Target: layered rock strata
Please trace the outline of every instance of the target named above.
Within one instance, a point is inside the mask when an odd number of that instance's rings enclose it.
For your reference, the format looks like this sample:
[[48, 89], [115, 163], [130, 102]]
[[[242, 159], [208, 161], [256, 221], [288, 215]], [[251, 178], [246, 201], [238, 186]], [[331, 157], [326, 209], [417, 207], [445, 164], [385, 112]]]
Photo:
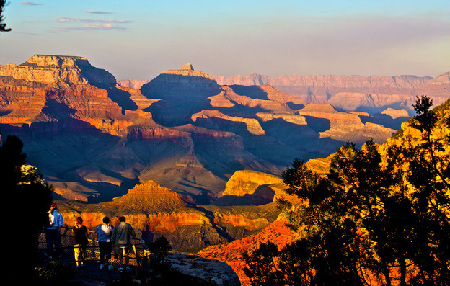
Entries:
[[200, 119], [217, 118], [218, 118], [229, 121], [245, 124], [246, 128], [251, 134], [258, 135], [264, 135], [265, 133], [258, 121], [256, 119], [250, 118], [236, 117], [228, 116], [216, 110], [205, 110], [195, 114], [191, 117], [194, 122], [195, 122]]
[[308, 103], [331, 103], [337, 107], [350, 111], [358, 109], [367, 109], [374, 113], [381, 112], [380, 107], [385, 107], [384, 109], [391, 105], [412, 110], [411, 103], [414, 103], [415, 97], [424, 94], [432, 97], [436, 104], [441, 104], [450, 96], [449, 81], [449, 73], [445, 73], [435, 78], [411, 76], [335, 76], [331, 75], [327, 76], [284, 76], [272, 77], [256, 74], [251, 74], [247, 76], [234, 76], [228, 77], [216, 76], [215, 78], [218, 83], [222, 85], [231, 85], [235, 84], [244, 85], [270, 85], [285, 93], [290, 94], [305, 100]]
[[[409, 110], [390, 105], [403, 98], [401, 90], [410, 88], [419, 89], [426, 85], [431, 94], [439, 95], [443, 86], [447, 85], [446, 75], [436, 78], [431, 85], [428, 79], [413, 77], [383, 78], [347, 77], [315, 77], [283, 80], [310, 87], [311, 99], [316, 89], [328, 90], [327, 100], [336, 100], [335, 107], [328, 103], [308, 103], [309, 99], [287, 94], [270, 85], [270, 77], [251, 77], [258, 86], [247, 86], [234, 84], [220, 85], [210, 74], [195, 70], [191, 64], [164, 72], [138, 89], [139, 82], [128, 82], [128, 87], [119, 85], [109, 72], [92, 66], [85, 57], [35, 55], [21, 65], [0, 66], [0, 131], [2, 135], [15, 134], [23, 138], [31, 162], [45, 174], [47, 180], [55, 186], [57, 197], [94, 202], [110, 199], [124, 194], [137, 183], [152, 180], [179, 193], [186, 201], [210, 203], [222, 195], [227, 180], [237, 170], [251, 169], [279, 175], [296, 156], [306, 160], [315, 157], [326, 157], [347, 141], [360, 144], [371, 138], [380, 143], [400, 126], [404, 114], [392, 110]], [[270, 185], [245, 198], [238, 197], [222, 203], [241, 203], [260, 204], [269, 201], [275, 191]], [[372, 116], [372, 110], [361, 110], [360, 104], [378, 108], [384, 113]], [[346, 112], [339, 105], [345, 98], [349, 98], [347, 105], [354, 111]], [[395, 99], [389, 97], [390, 93], [398, 95]], [[374, 87], [377, 91], [364, 92]], [[338, 90], [339, 85], [347, 90]]]

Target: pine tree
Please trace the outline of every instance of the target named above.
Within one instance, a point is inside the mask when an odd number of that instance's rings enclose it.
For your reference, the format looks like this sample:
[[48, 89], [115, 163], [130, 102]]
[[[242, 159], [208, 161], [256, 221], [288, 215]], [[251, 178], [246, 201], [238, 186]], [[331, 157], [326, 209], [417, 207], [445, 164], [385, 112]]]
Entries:
[[[23, 144], [21, 140], [15, 136], [8, 136], [0, 148], [0, 181], [2, 193], [2, 205], [4, 210], [8, 210], [7, 218], [8, 220], [5, 226], [5, 234], [7, 234], [6, 249], [7, 269], [5, 272], [8, 278], [12, 276], [16, 281], [22, 281], [19, 279], [32, 279], [34, 268], [37, 262], [38, 237], [43, 228], [48, 222], [48, 212], [52, 199], [52, 187], [42, 180], [42, 175], [34, 168], [29, 168], [25, 171], [26, 163], [26, 154], [22, 152]], [[17, 278], [17, 273], [21, 274]]]
[[10, 28], [6, 28], [6, 23], [4, 23], [4, 18], [3, 11], [4, 13], [4, 8], [6, 5], [6, 0], [0, 0], [0, 32], [8, 32], [12, 30]]

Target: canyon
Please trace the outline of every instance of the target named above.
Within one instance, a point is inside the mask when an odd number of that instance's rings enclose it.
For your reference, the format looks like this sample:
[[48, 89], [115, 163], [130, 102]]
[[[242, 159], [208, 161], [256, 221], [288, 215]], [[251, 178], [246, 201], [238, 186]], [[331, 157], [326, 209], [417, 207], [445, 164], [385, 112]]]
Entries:
[[[209, 259], [216, 259], [230, 265], [238, 275], [242, 285], [251, 285], [251, 277], [247, 276], [244, 269], [250, 266], [244, 258], [245, 254], [251, 253], [260, 247], [264, 243], [273, 243], [280, 250], [296, 240], [306, 237], [302, 230], [303, 225], [298, 229], [293, 228], [289, 221], [290, 218], [293, 223], [297, 218], [291, 216], [287, 213], [281, 212], [278, 218], [257, 233], [231, 242], [227, 244], [217, 245], [207, 247], [198, 252], [197, 255]], [[386, 165], [392, 160], [390, 148], [401, 148], [406, 146], [406, 148], [417, 147], [424, 143], [426, 140], [421, 131], [417, 127], [416, 123], [412, 118], [402, 123], [402, 128], [386, 141], [381, 144], [374, 144], [380, 154], [382, 165]], [[437, 140], [442, 144], [436, 154], [443, 161], [448, 160], [448, 156], [450, 152], [448, 137], [450, 133], [450, 127], [448, 123], [450, 104], [450, 98], [442, 104], [433, 108], [433, 111], [436, 116], [436, 125], [433, 129], [430, 136], [431, 140]], [[246, 192], [255, 188], [251, 183], [255, 182], [265, 183], [260, 179], [271, 175], [264, 174], [260, 174], [258, 179], [250, 181], [244, 180], [249, 174], [243, 174], [231, 178], [227, 184], [227, 188], [232, 190], [236, 188], [239, 192]], [[309, 160], [305, 164], [308, 170], [321, 174], [325, 174], [330, 173], [330, 168], [333, 156], [338, 154], [332, 154], [325, 158], [317, 158]], [[293, 204], [287, 208], [295, 208], [308, 203], [297, 200], [293, 201], [290, 197], [288, 200]], [[381, 279], [374, 276], [371, 285], [382, 285]], [[392, 277], [401, 276], [395, 269], [392, 273]], [[258, 173], [251, 176], [258, 177]], [[375, 193], [376, 189], [371, 189]], [[257, 188], [262, 187], [259, 184]]]
[[330, 76], [282, 76], [274, 78], [255, 74], [249, 76], [217, 77], [195, 69], [191, 63], [180, 68], [167, 70], [151, 80], [134, 80], [118, 81], [106, 70], [92, 66], [86, 58], [74, 56], [34, 55], [24, 63], [0, 66], [0, 132], [2, 136], [16, 134], [24, 141], [29, 163], [35, 165], [55, 188], [55, 198], [93, 202], [108, 201], [115, 197], [124, 195], [137, 184], [151, 180], [180, 194], [185, 200], [196, 203], [208, 204], [223, 196], [227, 181], [236, 171], [251, 170], [278, 175], [297, 157], [304, 160], [326, 157], [348, 140], [360, 145], [369, 138], [380, 144], [391, 136], [411, 114], [411, 104], [416, 95], [427, 94], [438, 104], [449, 97], [449, 73], [434, 78], [409, 76], [391, 77]]
[[[190, 252], [195, 252], [209, 246], [230, 242], [259, 232], [277, 219], [279, 212], [276, 206], [276, 198], [273, 194], [263, 196], [256, 190], [272, 180], [277, 180], [278, 185], [280, 179], [272, 175], [266, 174], [256, 174], [252, 171], [242, 171], [231, 178], [244, 184], [253, 186], [253, 191], [247, 191], [247, 194], [260, 199], [248, 204], [237, 206], [233, 204], [221, 207], [210, 205], [200, 206], [183, 200], [182, 196], [171, 190], [162, 186], [151, 180], [135, 186], [125, 195], [106, 202], [86, 204], [75, 200], [64, 200], [58, 202], [58, 207], [63, 216], [65, 225], [71, 227], [75, 225], [75, 219], [81, 216], [88, 229], [94, 229], [99, 224], [105, 216], [111, 217], [113, 225], [118, 224], [118, 216], [123, 215], [136, 231], [138, 237], [150, 241], [162, 235], [169, 239], [175, 251]], [[278, 196], [289, 198], [282, 186], [278, 191]]]
[[276, 204], [279, 199], [297, 206], [306, 203], [288, 194], [280, 174], [297, 158], [307, 162], [307, 167], [319, 173], [326, 173], [329, 169], [332, 154], [346, 142], [353, 142], [359, 147], [371, 138], [378, 144], [398, 144], [400, 136], [416, 136], [405, 121], [413, 114], [412, 104], [417, 96], [427, 93], [437, 105], [450, 98], [450, 73], [445, 73], [435, 78], [410, 76], [365, 77], [359, 76], [281, 76], [274, 78], [257, 74], [228, 77], [212, 76], [202, 71], [196, 71], [190, 62], [179, 69], [170, 69], [150, 80], [132, 80], [118, 81], [106, 70], [92, 66], [85, 57], [49, 55], [34, 55], [23, 64], [0, 66], [0, 138], [15, 134], [23, 141], [28, 163], [38, 168], [47, 182], [53, 186], [55, 199], [68, 227], [74, 226], [76, 217], [81, 216], [88, 228], [93, 229], [108, 215], [116, 225], [118, 216], [123, 215], [133, 226], [140, 237], [150, 240], [162, 235], [168, 238], [175, 251], [193, 253], [208, 259], [212, 258], [229, 263], [244, 285], [249, 281], [243, 272], [242, 254], [262, 242], [273, 241], [280, 249], [295, 238], [295, 234], [287, 225], [286, 218]]

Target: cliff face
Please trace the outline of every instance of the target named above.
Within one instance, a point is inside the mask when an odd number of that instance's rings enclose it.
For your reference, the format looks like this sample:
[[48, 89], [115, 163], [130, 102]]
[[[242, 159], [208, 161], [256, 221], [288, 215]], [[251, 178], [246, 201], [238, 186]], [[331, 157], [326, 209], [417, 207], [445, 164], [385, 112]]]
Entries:
[[118, 198], [112, 202], [119, 212], [125, 213], [134, 212], [150, 213], [163, 212], [169, 212], [185, 206], [185, 204], [181, 199], [178, 194], [167, 188], [161, 186], [153, 181], [150, 180], [142, 184], [136, 185], [134, 188], [129, 190], [127, 194], [122, 197]]
[[434, 98], [437, 104], [443, 103], [450, 95], [449, 84], [449, 72], [434, 78], [428, 77], [404, 76], [371, 76], [367, 77], [361, 76], [285, 76], [271, 77], [262, 75], [254, 74], [248, 76], [214, 77], [219, 84], [234, 85], [232, 84], [249, 85], [271, 85], [283, 92], [293, 95], [304, 100], [308, 103], [329, 103], [346, 111], [363, 110], [368, 110], [374, 113], [380, 112], [388, 107], [406, 108], [408, 110], [412, 110], [411, 105], [414, 101], [416, 96], [426, 94]]
[[[0, 88], [4, 91], [3, 102], [2, 106], [4, 110], [11, 110], [12, 112], [2, 117], [2, 122], [14, 122], [19, 125], [25, 123], [29, 125], [36, 122], [58, 122], [67, 127], [72, 127], [76, 129], [98, 129], [115, 134], [123, 134], [127, 127], [131, 125], [131, 117], [123, 115], [125, 103], [123, 99], [115, 101], [118, 91], [115, 87], [117, 81], [109, 72], [91, 66], [86, 58], [69, 56], [53, 56], [35, 55], [19, 66], [11, 64], [4, 66], [0, 66], [0, 75], [3, 79], [3, 83]], [[17, 114], [27, 113], [29, 117], [19, 121]], [[59, 127], [57, 132], [61, 132], [63, 127]], [[43, 127], [40, 123], [41, 127], [35, 126], [38, 130]], [[14, 90], [20, 94], [13, 94]], [[13, 97], [12, 101], [6, 97]]]
[[272, 77], [256, 74], [252, 74], [248, 76], [244, 76], [240, 75], [228, 77], [215, 77], [218, 83], [229, 85], [234, 84], [235, 81], [239, 81], [241, 85], [260, 85], [267, 84], [275, 86], [281, 86], [316, 87], [344, 88], [349, 89], [363, 88], [370, 89], [374, 88], [395, 89], [410, 89], [421, 85], [432, 79], [429, 77], [403, 76], [370, 76], [366, 77], [362, 76], [336, 76], [332, 75], [318, 76], [298, 76], [296, 75]]
[[248, 132], [255, 135], [264, 135], [265, 133], [264, 131], [257, 120], [252, 118], [233, 117], [225, 115], [220, 112], [216, 110], [205, 110], [195, 114], [191, 117], [194, 122], [201, 119], [218, 118], [224, 120], [233, 122], [242, 123], [245, 125]]
[[243, 253], [255, 250], [262, 243], [272, 242], [277, 246], [279, 250], [283, 249], [284, 247], [295, 239], [295, 233], [286, 225], [286, 221], [282, 220], [277, 220], [269, 225], [257, 234], [238, 240], [234, 241], [230, 243], [217, 246], [212, 246], [198, 252], [197, 255], [208, 259], [216, 259], [222, 262], [226, 262], [237, 274], [242, 286], [250, 285], [250, 279], [245, 275], [244, 270], [246, 266], [245, 262], [243, 258]]
[[15, 79], [11, 77], [6, 77], [0, 76], [0, 114], [2, 115], [0, 118], [0, 122], [5, 124], [18, 125], [25, 124], [30, 125], [40, 113], [45, 103], [45, 85], [38, 83]]
[[205, 247], [244, 237], [255, 233], [264, 228], [276, 218], [279, 212], [273, 203], [259, 206], [242, 206], [236, 210], [212, 206], [198, 206], [192, 203], [186, 203], [179, 194], [152, 181], [148, 181], [128, 190], [127, 194], [113, 199], [112, 201], [95, 204], [82, 204], [71, 202], [62, 202], [58, 204], [65, 223], [69, 226], [73, 226], [77, 217], [82, 217], [85, 225], [90, 229], [94, 229], [106, 215], [110, 217], [113, 225], [118, 224], [118, 216], [125, 216], [127, 222], [131, 224], [139, 236], [145, 239], [162, 235], [166, 236], [177, 251], [196, 251]]
[[285, 186], [282, 179], [278, 176], [250, 170], [241, 170], [243, 171], [238, 171], [233, 174], [228, 181], [222, 197], [215, 201], [215, 204], [223, 206], [232, 205], [264, 205], [270, 203], [276, 203], [278, 199], [282, 198], [296, 204], [302, 203], [297, 197], [286, 194]]
[[15, 79], [22, 79], [28, 81], [34, 81], [49, 84], [59, 82], [69, 82], [75, 84], [90, 84], [96, 86], [114, 86], [116, 83], [114, 76], [102, 69], [98, 69], [93, 67], [86, 58], [81, 57], [69, 56], [43, 55], [34, 55], [24, 63], [18, 66], [13, 64], [9, 64], [4, 67], [0, 65], [0, 76], [9, 76]]
[[[279, 83], [305, 88], [307, 96], [290, 95], [276, 88], [274, 79], [256, 74], [247, 79], [241, 78], [228, 82], [223, 78], [217, 80], [207, 73], [195, 70], [192, 64], [166, 71], [137, 89], [143, 82], [130, 81], [120, 86], [109, 72], [92, 66], [85, 57], [35, 55], [21, 65], [0, 66], [0, 131], [2, 135], [15, 134], [23, 138], [30, 161], [46, 175], [46, 179], [55, 186], [58, 197], [92, 202], [105, 201], [124, 194], [137, 183], [152, 180], [181, 194], [184, 199], [194, 202], [210, 203], [223, 195], [227, 179], [237, 170], [253, 170], [278, 175], [297, 157], [304, 159], [327, 156], [349, 140], [360, 145], [369, 138], [381, 143], [400, 127], [404, 115], [391, 110], [407, 110], [408, 100], [404, 95], [403, 90], [421, 91], [427, 86], [430, 93], [439, 96], [447, 77], [443, 75], [430, 82], [428, 78], [406, 77], [278, 77]], [[276, 190], [269, 186], [246, 198], [235, 198], [224, 203], [235, 202], [257, 204], [268, 201]], [[314, 96], [319, 96], [320, 92], [325, 92], [328, 103], [311, 103]], [[370, 108], [387, 109], [384, 113], [372, 117]], [[362, 106], [367, 106], [368, 110], [361, 110]], [[237, 84], [259, 84], [249, 86]]]
[[259, 172], [248, 170], [245, 171], [238, 171], [234, 173], [227, 183], [223, 195], [232, 195], [239, 196], [250, 195], [254, 194], [257, 188], [262, 185], [271, 185], [282, 184], [283, 182], [281, 178], [276, 176]]
[[169, 70], [162, 73], [154, 79], [141, 87], [142, 94], [151, 99], [161, 99], [156, 103], [149, 107], [149, 111], [153, 114], [156, 122], [166, 126], [174, 126], [187, 124], [191, 123], [190, 117], [194, 113], [202, 110], [208, 108], [209, 104], [208, 97], [215, 95], [219, 92], [219, 86], [211, 76], [201, 71], [194, 71], [192, 65], [188, 64], [177, 70]]

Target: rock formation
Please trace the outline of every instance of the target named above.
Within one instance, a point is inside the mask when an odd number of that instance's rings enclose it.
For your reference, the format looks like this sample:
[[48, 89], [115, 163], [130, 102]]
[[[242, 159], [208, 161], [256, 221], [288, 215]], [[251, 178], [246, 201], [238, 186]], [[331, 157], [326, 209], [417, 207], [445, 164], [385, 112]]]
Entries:
[[255, 115], [259, 118], [264, 122], [270, 121], [273, 120], [280, 119], [284, 121], [298, 125], [307, 125], [307, 122], [305, 117], [300, 115], [280, 114], [276, 114], [265, 112], [259, 112]]
[[[19, 66], [13, 65], [0, 66], [0, 76], [5, 84], [2, 89], [11, 84], [16, 87], [10, 87], [7, 93], [9, 97], [14, 97], [13, 101], [3, 97], [3, 109], [14, 111], [2, 117], [2, 123], [12, 122], [31, 125], [38, 122], [46, 122], [55, 126], [51, 129], [60, 132], [62, 128], [89, 129], [98, 129], [116, 135], [125, 133], [127, 127], [132, 125], [133, 117], [131, 113], [124, 115], [126, 109], [134, 109], [135, 104], [116, 88], [116, 80], [109, 72], [91, 66], [86, 58], [67, 56], [51, 56], [35, 55]], [[34, 117], [24, 118], [16, 115], [24, 112]], [[22, 94], [22, 98], [17, 93], [15, 97], [10, 91], [15, 89]], [[66, 127], [56, 125], [55, 122], [59, 122]], [[25, 111], [31, 107], [35, 111]], [[30, 86], [25, 89], [24, 84]], [[30, 85], [38, 87], [33, 89]], [[19, 91], [17, 86], [21, 86]]]
[[135, 79], [131, 79], [129, 80], [119, 80], [117, 81], [120, 86], [127, 88], [135, 89], [136, 90], [140, 90], [141, 86], [149, 82], [149, 80], [141, 80]]
[[265, 133], [256, 119], [251, 118], [233, 117], [223, 114], [219, 111], [215, 110], [204, 110], [200, 112], [195, 114], [191, 117], [194, 122], [195, 122], [200, 119], [217, 118], [218, 118], [229, 121], [241, 123], [245, 124], [246, 128], [251, 134], [258, 135], [264, 135]]
[[4, 67], [0, 67], [0, 76], [4, 76], [11, 77], [15, 79], [21, 79], [27, 81], [39, 82], [47, 84], [62, 82], [66, 82], [74, 84], [90, 84], [96, 86], [114, 86], [116, 83], [114, 76], [104, 70], [95, 68], [91, 66], [87, 59], [82, 57], [49, 55], [34, 55], [24, 63], [18, 66], [13, 64], [9, 64]]
[[162, 73], [154, 79], [141, 87], [142, 94], [151, 99], [160, 99], [157, 103], [153, 104], [148, 109], [154, 116], [155, 121], [161, 125], [172, 126], [182, 125], [191, 123], [190, 117], [195, 113], [207, 108], [209, 105], [208, 97], [212, 96], [219, 93], [219, 86], [211, 76], [201, 71], [194, 71], [191, 65], [189, 64], [178, 70], [169, 70]]
[[[279, 175], [297, 157], [304, 159], [327, 156], [348, 140], [360, 144], [371, 138], [381, 143], [400, 127], [404, 114], [392, 110], [408, 110], [409, 98], [419, 91], [426, 91], [439, 99], [448, 84], [445, 74], [435, 79], [412, 77], [280, 77], [275, 81], [271, 78], [254, 74], [247, 78], [236, 77], [232, 80], [215, 78], [204, 72], [195, 70], [192, 64], [166, 71], [137, 89], [143, 82], [131, 81], [119, 85], [109, 72], [92, 66], [86, 58], [69, 56], [35, 55], [21, 65], [0, 66], [0, 131], [2, 135], [15, 134], [22, 138], [31, 163], [37, 166], [55, 188], [56, 197], [92, 202], [107, 201], [124, 194], [136, 184], [151, 180], [178, 193], [187, 201], [210, 203], [222, 196], [228, 179], [237, 170], [252, 170]], [[269, 201], [277, 191], [269, 185], [246, 197], [237, 197], [221, 203], [228, 204], [233, 202], [259, 204]], [[290, 95], [275, 88], [278, 83], [285, 87], [292, 86], [305, 91], [305, 96]], [[322, 91], [329, 103], [310, 103], [319, 101]]]
[[281, 178], [276, 176], [259, 172], [248, 170], [243, 171], [236, 171], [228, 181], [223, 195], [230, 195], [239, 196], [250, 195], [254, 194], [257, 188], [262, 185], [280, 185], [283, 183]]
[[187, 281], [194, 279], [195, 285], [228, 286], [242, 286], [237, 275], [230, 266], [223, 262], [212, 259], [206, 259], [196, 256], [180, 254], [170, 254], [164, 259], [170, 264], [172, 269], [180, 273], [185, 275]]
[[388, 108], [387, 109], [381, 112], [381, 114], [390, 116], [393, 119], [402, 118], [409, 118], [410, 116], [408, 112], [404, 109], [396, 110], [397, 109]]
[[367, 110], [374, 114], [380, 112], [388, 107], [404, 108], [408, 110], [412, 110], [411, 105], [414, 101], [416, 96], [426, 94], [434, 99], [435, 104], [441, 104], [450, 96], [449, 81], [449, 73], [444, 73], [434, 79], [430, 77], [402, 76], [370, 76], [366, 77], [360, 76], [284, 76], [272, 77], [256, 74], [251, 74], [248, 76], [234, 76], [228, 77], [216, 76], [215, 78], [218, 83], [222, 85], [231, 85], [235, 84], [244, 85], [269, 85], [273, 86], [282, 92], [304, 99], [308, 103], [329, 103], [346, 111], [361, 110]]
[[243, 205], [236, 210], [214, 206], [197, 206], [191, 202], [185, 202], [179, 194], [152, 181], [148, 181], [134, 187], [125, 195], [115, 198], [111, 201], [94, 204], [80, 204], [72, 202], [60, 202], [59, 207], [63, 215], [65, 223], [69, 226], [74, 226], [76, 217], [81, 216], [86, 226], [91, 229], [95, 228], [101, 221], [104, 216], [112, 217], [113, 224], [118, 224], [117, 217], [124, 215], [129, 223], [133, 225], [139, 236], [153, 235], [154, 236], [163, 235], [167, 237], [175, 249], [181, 251], [196, 251], [210, 245], [213, 245], [240, 238], [257, 232], [269, 225], [278, 216], [279, 211], [272, 202], [272, 197], [269, 204], [249, 207]]
[[262, 243], [273, 242], [280, 250], [283, 248], [295, 238], [295, 233], [286, 224], [286, 220], [276, 220], [257, 234], [227, 244], [209, 247], [197, 253], [198, 256], [210, 259], [216, 259], [220, 261], [225, 262], [230, 265], [237, 274], [241, 283], [241, 285], [246, 286], [250, 285], [250, 279], [245, 275], [244, 270], [246, 265], [243, 257], [243, 253], [254, 250]]
[[112, 203], [116, 207], [119, 212], [123, 213], [138, 212], [147, 213], [170, 212], [185, 206], [185, 204], [181, 199], [178, 194], [165, 187], [163, 187], [151, 180], [141, 184], [137, 184], [134, 188], [129, 190], [127, 194], [119, 198], [115, 199]]
[[438, 76], [429, 82], [429, 84], [431, 84], [439, 86], [450, 87], [450, 72], [447, 72], [443, 74]]
[[372, 138], [376, 142], [380, 143], [383, 142], [393, 134], [395, 130], [370, 122], [363, 123], [360, 115], [352, 113], [342, 112], [338, 112], [329, 104], [308, 104], [302, 109], [298, 111], [299, 115], [317, 118], [327, 119], [329, 122], [329, 128], [319, 134], [321, 138], [330, 138], [341, 141], [363, 142]]

